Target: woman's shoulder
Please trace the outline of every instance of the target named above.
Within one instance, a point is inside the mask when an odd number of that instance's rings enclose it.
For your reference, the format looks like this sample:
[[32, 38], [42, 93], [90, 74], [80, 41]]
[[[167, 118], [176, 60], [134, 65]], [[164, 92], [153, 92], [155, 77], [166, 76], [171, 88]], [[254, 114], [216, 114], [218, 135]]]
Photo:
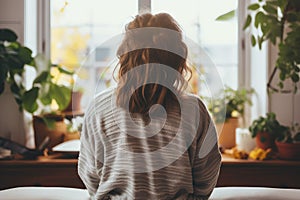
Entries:
[[100, 92], [95, 95], [94, 95], [93, 99], [96, 104], [100, 104], [107, 101], [112, 100], [112, 98], [114, 98], [116, 90], [116, 88], [115, 87], [111, 87], [109, 88], [108, 88]]
[[99, 111], [107, 109], [112, 106], [113, 99], [116, 97], [114, 97], [115, 93], [115, 88], [111, 87], [111, 88], [106, 89], [90, 97], [89, 103], [86, 110], [86, 113], [94, 113], [95, 115], [96, 111], [98, 113]]
[[199, 106], [199, 107], [202, 111], [206, 111], [207, 109], [206, 105], [205, 104], [201, 98], [197, 95], [190, 93], [184, 93], [181, 98], [182, 98], [182, 102], [185, 102], [189, 104], [194, 104], [198, 106]]

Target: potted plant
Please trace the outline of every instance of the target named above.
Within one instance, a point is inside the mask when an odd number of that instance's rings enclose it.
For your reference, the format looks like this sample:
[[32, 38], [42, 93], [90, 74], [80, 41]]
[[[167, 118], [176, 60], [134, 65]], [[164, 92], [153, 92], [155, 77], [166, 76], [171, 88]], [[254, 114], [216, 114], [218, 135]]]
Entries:
[[279, 158], [287, 160], [300, 160], [300, 127], [298, 123], [296, 123], [291, 126], [291, 128], [290, 126], [284, 134], [283, 137], [279, 138], [275, 141], [275, 143], [277, 147], [279, 155]]
[[[300, 9], [300, 0], [273, 0], [265, 1], [259, 0], [251, 5], [247, 8], [252, 12], [253, 15], [248, 15], [244, 25], [244, 29], [247, 29], [251, 24], [255, 25], [253, 27], [257, 29], [257, 34], [252, 34], [251, 37], [252, 46], [258, 45], [260, 49], [264, 41], [269, 41], [274, 45], [278, 45], [278, 55], [275, 66], [271, 74], [270, 74], [267, 86], [269, 92], [291, 93], [296, 94], [298, 89], [296, 84], [299, 84], [300, 61], [299, 57], [300, 53]], [[295, 143], [287, 142], [276, 142], [282, 158], [286, 156], [282, 154], [283, 149], [287, 147], [286, 151], [291, 151], [290, 144], [292, 147]], [[292, 130], [285, 132], [285, 138], [290, 138], [285, 141], [293, 141], [291, 135]], [[284, 84], [288, 79], [293, 87], [292, 89], [285, 89], [288, 87], [284, 87]], [[273, 79], [276, 74], [278, 75], [279, 81], [275, 87], [272, 83]], [[293, 110], [295, 109], [295, 103], [292, 104]], [[293, 114], [292, 122], [295, 122]], [[300, 150], [294, 149], [295, 153]]]
[[[250, 96], [254, 93], [254, 89], [248, 89], [243, 88], [236, 90], [226, 86], [224, 92], [224, 97], [220, 99], [217, 99], [210, 103], [208, 107], [209, 110], [212, 114], [215, 120], [217, 129], [219, 136], [219, 144], [224, 148], [231, 148], [235, 146], [235, 132], [238, 127], [244, 126], [245, 121], [244, 116], [245, 108], [245, 104], [252, 105]], [[224, 117], [225, 114], [225, 119]]]
[[[64, 85], [57, 82], [55, 77], [53, 73], [51, 73], [51, 69], [55, 68], [62, 71], [61, 67], [56, 65], [54, 66], [46, 59], [40, 56], [39, 56], [34, 59], [39, 61], [35, 63], [39, 69], [41, 67], [38, 65], [47, 65], [45, 70], [36, 77], [32, 84], [31, 89], [25, 92], [23, 99], [26, 100], [24, 106], [25, 110], [33, 115], [33, 126], [35, 133], [35, 140], [36, 146], [39, 146], [46, 137], [50, 137], [50, 143], [48, 147], [51, 148], [56, 145], [64, 141], [67, 134], [68, 134], [67, 123], [65, 122], [67, 116], [62, 112], [69, 104], [71, 97], [71, 89]], [[32, 107], [35, 103], [37, 106]]]
[[249, 128], [253, 138], [255, 137], [257, 146], [265, 150], [269, 148], [276, 149], [275, 143], [275, 139], [280, 138], [282, 138], [288, 128], [280, 124], [276, 118], [276, 114], [271, 112], [272, 113], [267, 113], [266, 117], [260, 116], [258, 119], [254, 120]]
[[[21, 45], [17, 40], [17, 35], [12, 31], [8, 29], [0, 29], [0, 86], [0, 94], [3, 92], [5, 84], [9, 85], [21, 112], [22, 111], [30, 112], [33, 116], [33, 124], [35, 132], [35, 138], [36, 146], [39, 146], [46, 136], [50, 136], [50, 148], [61, 142], [67, 130], [67, 125], [64, 121], [66, 116], [62, 112], [69, 104], [71, 97], [71, 89], [65, 85], [57, 83], [54, 76], [51, 73], [51, 69], [56, 68], [63, 73], [67, 74], [66, 70], [64, 70], [59, 66], [54, 66], [46, 59], [41, 55], [37, 55], [36, 57], [32, 57], [32, 53], [30, 49]], [[36, 69], [36, 73], [37, 75], [30, 88], [26, 89], [24, 85], [23, 73], [25, 72], [25, 65], [30, 65]]]

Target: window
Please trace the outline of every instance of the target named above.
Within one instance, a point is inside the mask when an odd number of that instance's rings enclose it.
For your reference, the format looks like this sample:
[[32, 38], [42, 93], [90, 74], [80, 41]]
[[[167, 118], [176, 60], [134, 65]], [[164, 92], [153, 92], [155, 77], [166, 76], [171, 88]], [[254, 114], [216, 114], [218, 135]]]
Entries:
[[[107, 1], [91, 0], [80, 1], [70, 0], [66, 1], [56, 0], [51, 0], [51, 58], [54, 63], [59, 63], [71, 68], [78, 68], [80, 64], [90, 51], [97, 47], [101, 43], [115, 35], [122, 32], [125, 24], [134, 16], [137, 14], [137, 1], [127, 1], [113, 0]], [[109, 49], [97, 49], [97, 57], [95, 57], [95, 61], [105, 60], [105, 55], [108, 53]]]
[[198, 43], [212, 59], [218, 70], [223, 80], [224, 84], [236, 89], [238, 86], [238, 60], [237, 56], [238, 52], [237, 48], [238, 46], [238, 42], [237, 19], [235, 18], [232, 20], [224, 22], [217, 21], [215, 20], [218, 16], [236, 8], [237, 8], [237, 0], [232, 0], [226, 1], [212, 0], [208, 1], [204, 0], [163, 0], [165, 1], [157, 0], [153, 0], [152, 3], [153, 13], [166, 12], [171, 14], [179, 23], [182, 27], [187, 37]]
[[[238, 1], [234, 0], [225, 1], [185, 0], [140, 0], [122, 1], [118, 0], [106, 1], [93, 0], [81, 1], [67, 0], [69, 1], [53, 0], [50, 1], [51, 31], [51, 58], [52, 62], [61, 64], [71, 69], [77, 69], [82, 65], [87, 69], [80, 73], [95, 77], [94, 79], [89, 78], [89, 84], [94, 85], [97, 77], [102, 76], [104, 71], [107, 71], [107, 67], [113, 68], [117, 62], [109, 60], [109, 55], [112, 53], [110, 48], [99, 44], [124, 31], [124, 25], [140, 12], [151, 10], [152, 13], [166, 12], [172, 15], [179, 23], [182, 27], [185, 36], [201, 46], [212, 60], [217, 68], [224, 83], [233, 88], [238, 88], [238, 41], [237, 18], [227, 22], [221, 22], [214, 20], [220, 15], [236, 8]], [[102, 79], [99, 90], [104, 89], [111, 80], [111, 73], [106, 73], [107, 79]], [[88, 96], [94, 91], [85, 91]], [[201, 65], [201, 63], [196, 63], [196, 65]]]

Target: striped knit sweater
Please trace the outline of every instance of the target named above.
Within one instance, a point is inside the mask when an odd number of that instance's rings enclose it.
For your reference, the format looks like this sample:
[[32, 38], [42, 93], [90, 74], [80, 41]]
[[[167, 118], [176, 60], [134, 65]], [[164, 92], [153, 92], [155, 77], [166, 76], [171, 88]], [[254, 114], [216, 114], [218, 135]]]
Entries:
[[221, 158], [217, 144], [215, 128], [205, 106], [200, 99], [192, 95], [186, 94], [179, 97], [180, 107], [171, 105], [166, 111], [158, 114], [152, 113], [151, 120], [138, 115], [130, 115], [123, 109], [115, 105], [115, 89], [109, 89], [96, 97], [91, 103], [85, 114], [83, 128], [81, 134], [81, 143], [78, 167], [78, 172], [92, 199], [177, 199], [208, 199], [217, 181]]

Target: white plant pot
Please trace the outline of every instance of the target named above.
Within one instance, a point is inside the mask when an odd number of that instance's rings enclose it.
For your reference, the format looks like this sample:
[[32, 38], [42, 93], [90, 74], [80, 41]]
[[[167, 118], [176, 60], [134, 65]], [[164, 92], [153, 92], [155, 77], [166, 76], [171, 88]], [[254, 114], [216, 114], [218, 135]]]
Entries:
[[237, 128], [236, 131], [236, 146], [238, 150], [243, 150], [249, 153], [252, 150], [256, 147], [256, 143], [254, 138], [251, 137], [251, 134], [248, 129], [244, 128]]

